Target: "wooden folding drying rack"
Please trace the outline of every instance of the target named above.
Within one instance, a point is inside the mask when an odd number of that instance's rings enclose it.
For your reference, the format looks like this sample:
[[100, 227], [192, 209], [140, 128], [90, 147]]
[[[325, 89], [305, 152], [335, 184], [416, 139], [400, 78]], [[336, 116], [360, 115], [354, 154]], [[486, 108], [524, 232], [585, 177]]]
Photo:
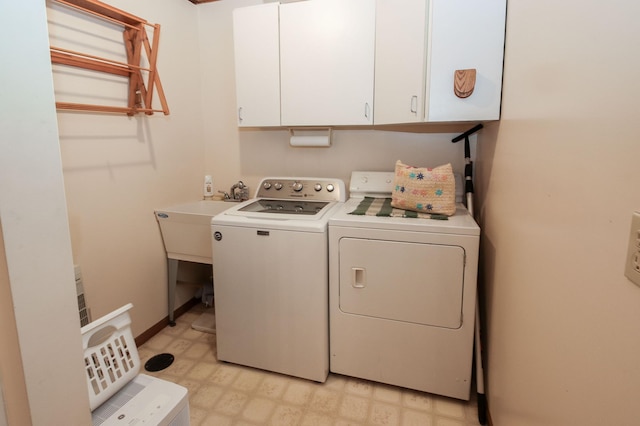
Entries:
[[[156, 63], [160, 32], [160, 24], [150, 24], [145, 20], [97, 0], [54, 0], [56, 2], [116, 24], [123, 26], [123, 36], [127, 59], [126, 63], [52, 46], [50, 47], [52, 63], [65, 65], [122, 76], [129, 79], [128, 102], [127, 107], [61, 102], [56, 102], [57, 109], [114, 113], [125, 113], [130, 116], [140, 112], [150, 115], [156, 112], [162, 112], [168, 116], [169, 110], [156, 67]], [[153, 90], [157, 92], [162, 109], [152, 109]], [[149, 67], [141, 67], [142, 50], [144, 48]], [[147, 37], [146, 26], [153, 27], [153, 39], [151, 43]], [[144, 76], [145, 72], [147, 75], [146, 84]]]

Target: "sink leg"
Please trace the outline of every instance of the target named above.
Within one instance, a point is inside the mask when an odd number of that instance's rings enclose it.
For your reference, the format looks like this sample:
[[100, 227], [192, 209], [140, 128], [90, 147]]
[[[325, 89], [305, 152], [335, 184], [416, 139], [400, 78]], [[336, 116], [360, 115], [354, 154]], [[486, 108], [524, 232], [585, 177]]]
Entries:
[[168, 309], [169, 325], [172, 327], [176, 325], [174, 318], [175, 292], [177, 283], [177, 274], [178, 270], [179, 260], [167, 258], [168, 272]]

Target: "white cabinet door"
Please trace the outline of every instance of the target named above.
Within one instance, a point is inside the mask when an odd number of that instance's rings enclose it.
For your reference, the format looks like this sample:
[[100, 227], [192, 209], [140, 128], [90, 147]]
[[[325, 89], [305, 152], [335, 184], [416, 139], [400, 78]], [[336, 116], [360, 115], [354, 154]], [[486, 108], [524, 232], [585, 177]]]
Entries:
[[280, 5], [280, 49], [282, 125], [287, 126], [322, 125], [373, 125], [373, 109], [375, 26], [375, 2], [371, 0], [309, 0]]
[[278, 3], [269, 3], [262, 5], [240, 8], [233, 10], [233, 23], [236, 83], [236, 93], [238, 113], [238, 126], [243, 127], [266, 126], [280, 126], [280, 95], [279, 54]]
[[382, 124], [421, 122], [424, 116], [426, 38], [427, 8], [427, 0], [377, 0], [376, 5], [375, 87], [375, 109], [374, 124]]
[[[431, 0], [430, 20], [428, 30], [430, 49], [428, 53], [426, 96], [427, 102], [426, 121], [432, 122], [482, 120], [499, 120], [500, 112], [506, 8], [506, 0]], [[454, 94], [454, 72], [463, 69], [476, 69], [476, 82], [473, 94], [467, 98], [461, 99]]]

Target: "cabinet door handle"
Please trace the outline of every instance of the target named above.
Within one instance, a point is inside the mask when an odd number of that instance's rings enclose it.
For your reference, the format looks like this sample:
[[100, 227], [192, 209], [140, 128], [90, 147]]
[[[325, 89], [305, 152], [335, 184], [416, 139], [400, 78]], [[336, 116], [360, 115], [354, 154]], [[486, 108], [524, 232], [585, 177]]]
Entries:
[[369, 108], [369, 102], [365, 102], [364, 105], [364, 118], [367, 118], [365, 119], [370, 120], [369, 116], [371, 112], [371, 108]]
[[352, 281], [351, 283], [353, 288], [364, 288], [366, 285], [366, 270], [363, 268], [356, 267], [352, 267]]
[[242, 112], [242, 107], [239, 107], [238, 110], [238, 119], [240, 123], [243, 121]]
[[417, 113], [417, 101], [418, 99], [417, 95], [415, 95], [411, 97], [411, 103], [410, 108], [411, 113]]

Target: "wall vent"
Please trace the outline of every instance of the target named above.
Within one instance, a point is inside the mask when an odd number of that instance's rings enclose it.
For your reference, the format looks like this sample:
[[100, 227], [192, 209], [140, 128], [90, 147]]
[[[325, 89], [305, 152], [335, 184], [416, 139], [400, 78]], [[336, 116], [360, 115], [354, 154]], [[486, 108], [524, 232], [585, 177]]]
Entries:
[[80, 267], [77, 265], [74, 266], [76, 289], [80, 321], [80, 325], [84, 326], [90, 323], [90, 313], [88, 308], [86, 302], [81, 271]]

